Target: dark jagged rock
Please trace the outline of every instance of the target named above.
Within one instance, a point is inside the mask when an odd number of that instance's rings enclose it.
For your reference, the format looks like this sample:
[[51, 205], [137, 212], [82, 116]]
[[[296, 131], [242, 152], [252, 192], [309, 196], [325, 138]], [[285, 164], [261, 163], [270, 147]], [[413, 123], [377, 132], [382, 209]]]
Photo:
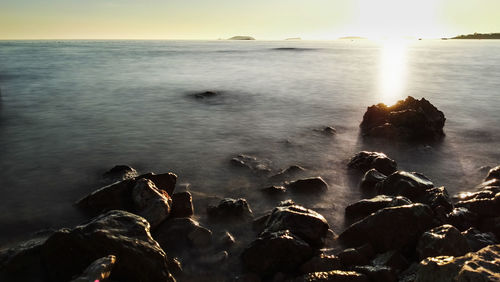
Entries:
[[271, 212], [269, 212], [253, 220], [252, 224], [252, 228], [255, 232], [260, 233], [266, 228], [266, 224], [271, 214]]
[[377, 184], [376, 188], [377, 188], [379, 194], [395, 196], [403, 196], [409, 199], [414, 202], [416, 201], [426, 193], [426, 190], [434, 187], [433, 183], [424, 175], [419, 173], [413, 172], [398, 171], [388, 176], [386, 179], [385, 179]]
[[71, 282], [82, 282], [97, 281], [101, 281], [105, 280], [109, 277], [114, 266], [116, 262], [116, 257], [113, 255], [109, 255], [109, 256], [101, 258], [95, 261], [87, 267], [83, 273], [78, 277], [72, 280]]
[[364, 173], [371, 169], [375, 169], [383, 174], [388, 175], [396, 171], [397, 169], [397, 163], [393, 160], [389, 158], [383, 153], [375, 152], [361, 151], [352, 157], [347, 165], [349, 169], [354, 169]]
[[357, 249], [355, 248], [347, 248], [338, 254], [338, 256], [341, 262], [344, 267], [347, 267], [355, 265], [365, 265], [369, 263], [369, 258], [368, 258]]
[[397, 278], [394, 272], [390, 267], [382, 266], [376, 266], [366, 265], [364, 266], [356, 266], [352, 269], [359, 273], [363, 274], [367, 276], [371, 282], [396, 282]]
[[180, 254], [184, 251], [199, 250], [197, 249], [209, 247], [212, 243], [212, 232], [206, 228], [199, 225], [199, 223], [190, 218], [175, 218], [164, 221], [153, 233], [154, 238], [166, 252], [171, 253], [175, 255]]
[[235, 238], [234, 237], [230, 232], [226, 231], [225, 231], [223, 235], [221, 236], [220, 240], [220, 244], [223, 246], [229, 247], [235, 244], [236, 242]]
[[356, 247], [367, 243], [372, 245], [378, 253], [415, 244], [421, 234], [433, 226], [434, 222], [434, 215], [431, 209], [427, 205], [419, 204], [412, 204], [403, 206], [384, 208], [357, 222], [352, 225], [339, 235], [339, 241], [349, 247]]
[[458, 229], [450, 225], [441, 225], [443, 226], [436, 227], [424, 233], [420, 238], [417, 247], [417, 252], [420, 259], [424, 259], [428, 257], [441, 256], [445, 255], [450, 256], [461, 256], [470, 251], [470, 249], [466, 238]]
[[262, 160], [252, 156], [242, 154], [235, 157], [230, 160], [231, 164], [236, 167], [245, 168], [254, 173], [261, 174], [268, 174], [271, 172], [270, 163], [268, 160]]
[[313, 247], [320, 247], [323, 245], [324, 239], [328, 231], [329, 226], [325, 218], [320, 214], [312, 210], [296, 205], [290, 205], [292, 206], [277, 207], [273, 210], [269, 218], [266, 223], [264, 233], [272, 233], [278, 231], [288, 230], [305, 241]]
[[380, 182], [386, 179], [387, 177], [386, 175], [381, 173], [375, 169], [369, 169], [364, 175], [362, 179], [360, 184], [361, 188], [366, 189], [372, 189]]
[[477, 226], [478, 222], [478, 215], [469, 211], [468, 209], [461, 207], [457, 207], [459, 208], [454, 208], [451, 212], [446, 215], [446, 222], [449, 224], [454, 226], [460, 230], [460, 231], [464, 231], [470, 228], [470, 227]]
[[489, 199], [494, 198], [497, 193], [500, 193], [500, 187], [494, 186], [488, 186], [477, 192], [470, 192], [460, 193], [453, 198], [460, 200], [458, 201], [465, 201], [481, 199]]
[[285, 169], [270, 177], [270, 180], [273, 181], [281, 181], [295, 176], [304, 172], [306, 170], [302, 167], [297, 165], [293, 165]]
[[432, 282], [437, 281], [444, 282], [467, 281], [500, 281], [500, 245], [491, 245], [476, 252], [472, 252], [460, 257], [447, 256], [431, 257], [421, 261], [417, 273], [415, 282]]
[[165, 253], [151, 236], [149, 223], [143, 218], [127, 212], [114, 210], [95, 218], [88, 223], [72, 229], [62, 229], [53, 234], [43, 245], [41, 251], [43, 264], [46, 269], [51, 281], [69, 281], [74, 276], [79, 274], [94, 261], [102, 257], [114, 254], [119, 257], [111, 275], [111, 280], [126, 281], [174, 281], [167, 264], [168, 259]]
[[299, 271], [304, 274], [315, 272], [321, 272], [341, 269], [342, 266], [339, 258], [333, 255], [319, 254], [321, 255], [315, 256], [300, 266]]
[[482, 231], [488, 232], [492, 232], [498, 238], [500, 238], [500, 216], [496, 216], [498, 217], [492, 217], [482, 218], [479, 224], [478, 228]]
[[497, 193], [494, 198], [479, 199], [475, 199], [466, 201], [461, 201], [455, 204], [458, 207], [462, 207], [466, 208], [472, 212], [477, 214], [480, 216], [490, 217], [494, 217], [500, 215], [500, 193]]
[[253, 214], [251, 209], [249, 205], [245, 199], [240, 198], [238, 199], [226, 198], [221, 200], [217, 206], [208, 206], [207, 211], [208, 217], [214, 220], [226, 221], [235, 220], [243, 220], [245, 221], [253, 219]]
[[357, 219], [363, 218], [381, 209], [388, 207], [407, 205], [413, 203], [405, 197], [399, 196], [392, 196], [380, 195], [370, 199], [364, 199], [350, 205], [345, 208], [346, 216], [350, 218]]
[[437, 208], [441, 207], [445, 213], [450, 213], [453, 209], [453, 204], [445, 187], [435, 187], [433, 188], [427, 189], [423, 195], [416, 199], [416, 202], [424, 203], [430, 206], [435, 212]]
[[270, 276], [275, 273], [280, 272], [292, 272], [299, 267], [313, 256], [313, 249], [305, 242], [288, 231], [279, 231], [274, 233], [268, 233], [252, 242], [242, 253], [242, 261], [245, 268], [250, 271], [263, 276]]
[[475, 228], [469, 228], [469, 229], [462, 233], [467, 240], [469, 246], [471, 250], [471, 251], [475, 252], [481, 249], [490, 245], [498, 244], [499, 243], [496, 237], [493, 233], [487, 232], [489, 233], [484, 233], [480, 231]]
[[383, 104], [379, 104], [368, 107], [364, 115], [360, 126], [363, 136], [378, 137], [391, 139], [410, 140], [415, 141], [438, 140], [444, 137], [443, 128], [446, 120], [444, 114], [440, 111], [424, 98], [417, 100], [410, 96], [403, 100], [399, 101], [394, 105], [389, 107]]
[[282, 194], [286, 193], [286, 188], [283, 186], [279, 186], [274, 185], [264, 188], [263, 187], [260, 191], [269, 195], [284, 195]]
[[133, 168], [129, 166], [125, 165], [116, 165], [116, 166], [112, 168], [108, 171], [103, 174], [103, 179], [109, 183], [126, 180], [127, 179], [132, 179], [138, 176], [138, 175], [137, 171]]
[[150, 223], [152, 228], [155, 228], [169, 216], [172, 204], [172, 200], [168, 194], [156, 188], [154, 182], [148, 179], [138, 179], [132, 191], [133, 206], [134, 206], [133, 212], [145, 218]]
[[369, 282], [368, 277], [363, 274], [353, 271], [332, 270], [327, 272], [319, 272], [309, 273], [295, 279], [294, 282], [318, 282], [322, 281], [327, 282]]
[[409, 266], [409, 263], [405, 256], [398, 250], [392, 250], [387, 252], [377, 255], [375, 259], [373, 259], [372, 264], [376, 266], [383, 266], [388, 267], [396, 271], [399, 271], [405, 269]]
[[286, 188], [292, 192], [297, 193], [322, 193], [327, 191], [328, 189], [328, 184], [320, 177], [314, 177], [312, 178], [301, 179], [285, 184]]
[[493, 167], [495, 168], [490, 169], [485, 179], [485, 181], [493, 180], [494, 179], [500, 179], [500, 166]]
[[210, 91], [206, 91], [204, 92], [196, 93], [192, 96], [197, 99], [205, 99], [215, 97], [219, 95], [217, 92]]
[[170, 216], [173, 217], [189, 217], [193, 215], [194, 214], [194, 210], [191, 193], [187, 191], [183, 192], [175, 193], [172, 196], [172, 207]]

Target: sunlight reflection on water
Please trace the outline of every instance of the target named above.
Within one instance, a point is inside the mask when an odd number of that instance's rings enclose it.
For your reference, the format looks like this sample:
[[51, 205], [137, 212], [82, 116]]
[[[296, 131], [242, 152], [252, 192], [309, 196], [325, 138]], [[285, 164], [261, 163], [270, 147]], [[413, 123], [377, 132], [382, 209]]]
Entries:
[[379, 65], [379, 90], [378, 94], [380, 102], [390, 105], [403, 98], [406, 85], [407, 55], [408, 43], [404, 40], [388, 39], [381, 42]]

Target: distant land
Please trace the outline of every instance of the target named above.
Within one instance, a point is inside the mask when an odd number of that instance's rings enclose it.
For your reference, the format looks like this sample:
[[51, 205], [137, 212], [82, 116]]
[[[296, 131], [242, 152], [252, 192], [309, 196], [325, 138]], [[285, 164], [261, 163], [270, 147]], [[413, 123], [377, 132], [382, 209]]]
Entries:
[[340, 37], [339, 39], [342, 40], [356, 40], [365, 39], [367, 38], [356, 36], [348, 36], [344, 37]]
[[299, 37], [295, 37], [291, 38], [287, 38], [284, 40], [301, 40], [301, 38]]
[[450, 39], [500, 39], [500, 33], [489, 33], [485, 34], [479, 33], [473, 33], [475, 34], [461, 35], [457, 36]]
[[254, 40], [256, 39], [250, 36], [234, 36], [228, 39], [229, 40]]

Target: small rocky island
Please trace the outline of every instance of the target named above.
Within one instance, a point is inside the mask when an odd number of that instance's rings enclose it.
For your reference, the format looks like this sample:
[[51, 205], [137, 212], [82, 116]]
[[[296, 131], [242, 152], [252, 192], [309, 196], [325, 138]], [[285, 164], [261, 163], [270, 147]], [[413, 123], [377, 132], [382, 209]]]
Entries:
[[[345, 172], [358, 179], [365, 198], [347, 206], [344, 212], [349, 226], [338, 234], [319, 212], [289, 200], [281, 201], [275, 208], [256, 218], [247, 199], [222, 198], [217, 204], [195, 211], [192, 192], [179, 190], [177, 183], [178, 176], [172, 173], [140, 173], [127, 165], [116, 166], [102, 176], [107, 184], [76, 201], [76, 207], [89, 215], [89, 221], [75, 227], [39, 232], [30, 240], [0, 252], [0, 281], [80, 281], [281, 281], [299, 282], [322, 281], [357, 281], [361, 282], [404, 281], [428, 282], [437, 281], [500, 281], [500, 166], [491, 168], [481, 183], [473, 189], [452, 197], [445, 187], [437, 185], [425, 175], [399, 168], [397, 162], [381, 152], [360, 151], [348, 160]], [[427, 137], [443, 136], [444, 115], [425, 99], [417, 100], [410, 97], [391, 107], [379, 105], [370, 107], [362, 123], [369, 132], [380, 126], [408, 138], [411, 125]], [[296, 165], [274, 173], [259, 159], [245, 155], [238, 155], [227, 163], [233, 168], [253, 171], [276, 185], [262, 189], [262, 197], [271, 197], [277, 193], [286, 197], [298, 194], [311, 197], [323, 195], [330, 187], [321, 176], [303, 177], [304, 168]], [[200, 215], [207, 216], [213, 226], [241, 226], [241, 233], [222, 232], [201, 225], [195, 218]], [[409, 122], [413, 117], [424, 123], [423, 127]]]
[[250, 36], [234, 36], [228, 39], [229, 40], [254, 40], [256, 39]]
[[487, 34], [481, 33], [473, 33], [475, 34], [461, 35], [457, 36], [450, 39], [500, 39], [500, 33], [485, 33]]

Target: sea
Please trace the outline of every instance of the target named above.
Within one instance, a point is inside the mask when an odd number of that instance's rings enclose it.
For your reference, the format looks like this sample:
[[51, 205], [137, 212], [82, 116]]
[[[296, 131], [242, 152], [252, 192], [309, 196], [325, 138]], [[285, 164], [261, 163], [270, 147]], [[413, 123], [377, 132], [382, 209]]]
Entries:
[[[400, 170], [423, 172], [437, 186], [445, 186], [451, 195], [470, 190], [482, 181], [490, 167], [500, 164], [500, 40], [387, 40], [375, 41], [354, 39], [327, 41], [128, 41], [83, 40], [69, 41], [0, 41], [0, 247], [30, 237], [36, 230], [76, 226], [90, 218], [75, 207], [75, 201], [103, 185], [101, 174], [118, 164], [130, 165], [140, 172], [173, 172], [178, 175], [178, 187], [192, 191], [195, 204], [195, 218], [207, 226], [205, 207], [225, 197], [246, 198], [256, 217], [262, 215], [284, 200], [291, 199], [324, 215], [333, 230], [339, 234], [346, 226], [344, 207], [364, 197], [359, 185], [359, 175], [354, 177], [346, 168], [349, 157], [361, 150], [380, 151], [397, 161]], [[420, 144], [401, 143], [394, 140], [367, 140], [360, 136], [359, 125], [368, 106], [382, 102], [389, 105], [408, 96], [427, 99], [446, 115], [445, 138], [440, 142]], [[268, 176], [292, 165], [299, 165], [306, 170], [301, 177], [320, 176], [329, 184], [329, 191], [321, 196], [285, 194], [279, 198], [266, 195], [259, 190], [270, 185]], [[233, 166], [229, 160], [241, 154], [252, 156], [271, 170], [267, 175]], [[329, 126], [336, 129], [336, 135], [326, 134], [322, 130]], [[215, 92], [211, 97], [197, 98], [196, 93]]]

